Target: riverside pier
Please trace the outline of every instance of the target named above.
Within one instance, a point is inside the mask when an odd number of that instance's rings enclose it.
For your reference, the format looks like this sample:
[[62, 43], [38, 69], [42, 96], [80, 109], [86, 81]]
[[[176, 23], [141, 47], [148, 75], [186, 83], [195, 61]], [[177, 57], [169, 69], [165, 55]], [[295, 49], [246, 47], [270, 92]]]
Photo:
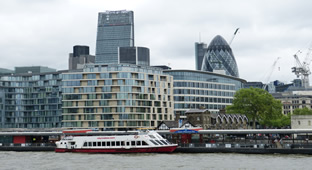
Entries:
[[[170, 141], [179, 145], [175, 152], [186, 153], [235, 153], [258, 154], [270, 154], [274, 153], [287, 154], [312, 154], [312, 129], [272, 129], [240, 130], [209, 130], [187, 129], [177, 129], [173, 130], [166, 130], [156, 131]], [[79, 131], [74, 131], [74, 134], [69, 131], [41, 132], [0, 132], [0, 151], [54, 151], [56, 141], [60, 140], [65, 135], [89, 135], [87, 136], [96, 135], [124, 135], [137, 133], [137, 131], [102, 131], [83, 130]]]

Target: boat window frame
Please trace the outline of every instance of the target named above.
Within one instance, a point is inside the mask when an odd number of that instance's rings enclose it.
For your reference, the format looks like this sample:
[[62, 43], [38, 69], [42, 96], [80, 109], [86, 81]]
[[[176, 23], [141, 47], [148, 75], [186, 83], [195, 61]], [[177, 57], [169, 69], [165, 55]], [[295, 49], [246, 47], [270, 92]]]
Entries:
[[160, 145], [153, 140], [149, 140], [155, 145]]
[[165, 145], [169, 145], [163, 140], [158, 140], [161, 142]]
[[149, 145], [146, 141], [142, 141], [142, 146], [148, 146]]
[[161, 145], [164, 145], [158, 140], [153, 140], [156, 142]]

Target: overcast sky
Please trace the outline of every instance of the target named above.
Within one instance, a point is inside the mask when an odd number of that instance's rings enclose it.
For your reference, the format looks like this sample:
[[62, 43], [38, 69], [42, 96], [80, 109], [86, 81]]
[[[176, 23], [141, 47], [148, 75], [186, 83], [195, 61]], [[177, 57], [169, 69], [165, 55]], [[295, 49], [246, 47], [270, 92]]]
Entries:
[[210, 0], [0, 0], [0, 68], [14, 69], [15, 66], [46, 66], [60, 70], [68, 69], [68, 54], [71, 53], [74, 45], [90, 45], [91, 54], [95, 54], [97, 23], [98, 12], [109, 10], [134, 10], [135, 26], [135, 45], [150, 48], [151, 65], [169, 65], [174, 69], [195, 69], [195, 56], [194, 43], [200, 41], [208, 44], [216, 35], [220, 35], [228, 41], [231, 39], [236, 28], [241, 28], [231, 46], [238, 65], [240, 78], [250, 81], [267, 81], [269, 73], [275, 60], [281, 57], [273, 71], [270, 81], [278, 79], [285, 82], [289, 82], [296, 78], [291, 69], [295, 63], [293, 55], [299, 50], [304, 52], [298, 56], [303, 61], [307, 51], [312, 41], [312, 1], [288, 0], [237, 0], [233, 1], [227, 0], [214, 1]]

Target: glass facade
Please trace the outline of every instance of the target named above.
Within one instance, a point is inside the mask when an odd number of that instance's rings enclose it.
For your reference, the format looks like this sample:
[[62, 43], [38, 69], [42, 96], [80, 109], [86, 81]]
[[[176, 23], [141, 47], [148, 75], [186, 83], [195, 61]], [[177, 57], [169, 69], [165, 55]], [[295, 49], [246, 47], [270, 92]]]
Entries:
[[208, 47], [204, 57], [201, 70], [204, 71], [208, 71], [212, 72], [215, 70], [225, 70], [226, 75], [234, 76], [235, 77], [239, 77], [239, 74], [237, 65], [232, 50], [228, 44], [224, 39], [224, 38], [219, 35], [217, 35], [211, 42]]
[[105, 64], [118, 63], [118, 47], [130, 47], [134, 46], [134, 20], [133, 11], [108, 11], [106, 12], [99, 13], [98, 20], [97, 38], [96, 45], [96, 57], [95, 62], [101, 64]]
[[81, 55], [89, 55], [89, 46], [83, 46], [77, 45], [73, 47], [73, 57], [79, 57]]
[[2, 76], [0, 79], [0, 110], [1, 108], [0, 128], [61, 128], [61, 114], [62, 110], [61, 93], [61, 72], [54, 72], [52, 73], [30, 74], [19, 74], [7, 76]]
[[235, 77], [218, 74], [210, 72], [187, 70], [164, 70], [164, 73], [168, 74], [173, 76], [174, 80], [174, 110], [175, 114], [184, 115], [185, 111], [192, 109], [199, 109], [203, 107], [207, 109], [211, 112], [219, 112], [220, 109], [224, 109], [228, 105], [232, 105], [233, 97], [236, 91], [244, 87], [243, 85], [246, 81]]
[[195, 66], [196, 70], [201, 70], [202, 64], [203, 59], [206, 51], [207, 49], [207, 44], [203, 43], [200, 43], [196, 42], [195, 45], [195, 64], [196, 64]]
[[145, 66], [150, 66], [150, 58], [149, 49], [144, 47], [120, 47], [118, 57], [119, 63], [126, 63], [138, 65]]
[[97, 128], [105, 130], [126, 130], [142, 128], [155, 128], [162, 120], [173, 120], [173, 77], [169, 75], [163, 74], [162, 69], [151, 67], [146, 67], [128, 64], [115, 64], [111, 65], [87, 65], [83, 72], [63, 73], [63, 123], [64, 127], [73, 128]]

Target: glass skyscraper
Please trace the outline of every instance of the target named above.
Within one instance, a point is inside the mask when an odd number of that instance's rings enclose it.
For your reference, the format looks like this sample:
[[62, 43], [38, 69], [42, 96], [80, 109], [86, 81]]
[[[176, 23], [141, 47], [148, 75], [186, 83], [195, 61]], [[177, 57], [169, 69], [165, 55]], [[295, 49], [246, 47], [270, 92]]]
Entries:
[[134, 20], [133, 11], [121, 10], [123, 11], [108, 11], [99, 13], [98, 20], [97, 40], [96, 43], [96, 54], [95, 63], [100, 64], [107, 64], [118, 63], [118, 47], [134, 47]]
[[126, 63], [138, 65], [145, 66], [150, 66], [150, 56], [149, 49], [144, 47], [120, 47], [119, 50], [118, 59], [119, 63]]
[[232, 50], [224, 38], [219, 35], [217, 35], [211, 42], [208, 47], [206, 52], [204, 58], [202, 65], [202, 71], [208, 71], [212, 72], [215, 70], [224, 70], [226, 75], [234, 76], [235, 77], [239, 77], [238, 67], [237, 66], [235, 58], [233, 54]]
[[207, 49], [207, 44], [198, 42], [196, 42], [195, 45], [195, 62], [196, 62], [195, 64], [196, 70], [201, 70], [202, 64], [203, 59], [206, 51]]

